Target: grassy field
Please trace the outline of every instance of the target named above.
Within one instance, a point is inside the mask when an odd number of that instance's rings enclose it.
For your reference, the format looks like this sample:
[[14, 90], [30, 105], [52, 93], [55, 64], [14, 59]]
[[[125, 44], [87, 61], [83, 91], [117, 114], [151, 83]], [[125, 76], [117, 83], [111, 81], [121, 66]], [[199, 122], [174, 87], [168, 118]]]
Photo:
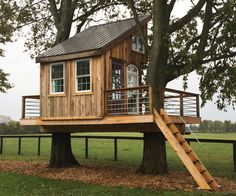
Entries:
[[[85, 144], [84, 139], [73, 139], [72, 141], [73, 151], [77, 159], [83, 164], [95, 164], [93, 165], [107, 164], [115, 166], [138, 167], [142, 158], [142, 147], [143, 149], [142, 141], [136, 141], [118, 140], [118, 161], [113, 161], [113, 140], [91, 139], [89, 141], [89, 159], [84, 159], [85, 151]], [[196, 151], [202, 161], [212, 174], [219, 177], [226, 177], [232, 180], [236, 180], [236, 175], [233, 169], [232, 144], [217, 144], [203, 143], [200, 145], [197, 143], [191, 143], [191, 145]], [[45, 161], [49, 160], [51, 140], [49, 139], [41, 139], [41, 156], [37, 157], [37, 139], [22, 139], [22, 155], [17, 156], [18, 139], [5, 139], [3, 147], [3, 155], [0, 156], [0, 159], [5, 160]], [[119, 188], [99, 187], [101, 186], [86, 185], [77, 183], [61, 182], [50, 180], [46, 180], [34, 177], [35, 181], [38, 182], [38, 187], [40, 183], [49, 184], [52, 186], [52, 193], [54, 194], [53, 190], [55, 191], [57, 186], [64, 187], [59, 185], [65, 183], [64, 186], [72, 187], [71, 195], [75, 194], [84, 193], [84, 195], [100, 195], [97, 193], [105, 193], [101, 195], [154, 195], [158, 193], [169, 195], [184, 195], [179, 193], [161, 191], [157, 192], [150, 190], [146, 190]], [[170, 147], [167, 144], [167, 150], [168, 162], [170, 171], [178, 171], [187, 172], [185, 168], [181, 162]], [[206, 133], [197, 134], [198, 138], [215, 139], [236, 139], [236, 133], [216, 133], [212, 134]], [[25, 178], [30, 181], [30, 177], [8, 173], [0, 172], [0, 180], [5, 176], [9, 176], [8, 179], [13, 179], [21, 181], [21, 178]], [[125, 136], [142, 136], [142, 134], [123, 133], [95, 134], [91, 133], [85, 135], [109, 135], [116, 136], [120, 135]], [[9, 186], [7, 185], [0, 185], [1, 192], [4, 188]], [[12, 182], [9, 180], [3, 183], [10, 183]], [[42, 187], [41, 193], [46, 190]], [[76, 189], [77, 185], [82, 189]], [[85, 191], [89, 187], [88, 193]], [[38, 193], [32, 192], [33, 195]]]

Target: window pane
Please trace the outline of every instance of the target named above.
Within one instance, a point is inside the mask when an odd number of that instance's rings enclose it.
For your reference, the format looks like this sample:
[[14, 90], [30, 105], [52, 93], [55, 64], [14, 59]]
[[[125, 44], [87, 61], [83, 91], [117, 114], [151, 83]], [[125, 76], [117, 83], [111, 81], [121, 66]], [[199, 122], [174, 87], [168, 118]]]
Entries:
[[77, 64], [77, 76], [85, 75], [89, 75], [90, 73], [90, 71], [89, 60], [84, 60], [82, 61], [78, 61]]
[[63, 78], [63, 64], [54, 64], [56, 65], [51, 65], [51, 79]]
[[84, 76], [86, 77], [81, 77], [77, 78], [77, 82], [78, 86], [77, 85], [77, 90], [80, 91], [90, 90], [90, 76]]
[[52, 93], [57, 93], [64, 92], [64, 80], [62, 79], [58, 79], [60, 80], [53, 80], [51, 81], [52, 89]]
[[138, 37], [134, 36], [132, 38], [132, 48], [133, 50], [137, 50], [137, 38]]

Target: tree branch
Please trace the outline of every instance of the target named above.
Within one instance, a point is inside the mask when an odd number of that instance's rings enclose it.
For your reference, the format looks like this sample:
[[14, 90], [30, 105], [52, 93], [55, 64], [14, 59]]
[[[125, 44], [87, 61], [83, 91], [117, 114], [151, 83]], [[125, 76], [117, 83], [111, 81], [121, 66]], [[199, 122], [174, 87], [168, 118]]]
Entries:
[[55, 0], [49, 0], [49, 5], [50, 3], [49, 9], [52, 15], [55, 22], [55, 25], [57, 29], [59, 29], [60, 21], [60, 19], [59, 14], [57, 9]]
[[197, 16], [202, 8], [206, 2], [208, 0], [199, 0], [199, 2], [190, 10], [189, 11], [186, 15], [174, 23], [170, 25], [169, 31], [170, 33], [175, 32], [175, 31], [180, 29], [195, 17]]
[[208, 0], [207, 4], [206, 5], [204, 21], [202, 32], [200, 38], [201, 36], [200, 40], [197, 50], [196, 55], [198, 60], [201, 59], [203, 59], [204, 55], [204, 51], [207, 44], [208, 37], [209, 31], [211, 27], [212, 13], [212, 3], [208, 1], [212, 1], [213, 0]]

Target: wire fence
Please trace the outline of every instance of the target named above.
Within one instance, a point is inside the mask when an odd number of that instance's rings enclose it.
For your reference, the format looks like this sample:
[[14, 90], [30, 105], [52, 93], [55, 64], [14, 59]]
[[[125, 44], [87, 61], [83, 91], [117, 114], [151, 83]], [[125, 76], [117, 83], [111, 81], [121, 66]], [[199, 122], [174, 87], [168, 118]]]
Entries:
[[[211, 139], [197, 139], [202, 143], [207, 143], [211, 145], [206, 149], [200, 149], [199, 155], [200, 153], [200, 157], [205, 155], [205, 159], [212, 158], [212, 160], [222, 160], [230, 158], [226, 156], [225, 157], [225, 152], [223, 152], [223, 148], [220, 144], [227, 144], [227, 147], [232, 149], [232, 157], [234, 170], [236, 173], [236, 140]], [[129, 143], [132, 141], [143, 141], [143, 137], [139, 137], [115, 136], [83, 136], [73, 135], [70, 137], [74, 140], [83, 139], [84, 141], [84, 155], [87, 160], [89, 157], [89, 144], [96, 143], [94, 140], [104, 140], [108, 141], [113, 144], [113, 157], [114, 161], [118, 161], [118, 142], [125, 141], [129, 141]], [[42, 146], [42, 139], [51, 138], [51, 135], [0, 135], [0, 154], [1, 156], [4, 152], [4, 145], [5, 141], [7, 144], [7, 139], [16, 139], [14, 140], [17, 144], [17, 155], [22, 155], [22, 151], [23, 141], [25, 141], [25, 139], [35, 139], [35, 143], [37, 151], [37, 156], [41, 155], [42, 148], [44, 145]], [[194, 145], [197, 143], [196, 139], [188, 138], [186, 138], [187, 142]], [[33, 148], [32, 145], [31, 148]], [[120, 150], [119, 153], [121, 153]], [[214, 153], [211, 152], [214, 151]], [[92, 144], [91, 147], [92, 149]]]

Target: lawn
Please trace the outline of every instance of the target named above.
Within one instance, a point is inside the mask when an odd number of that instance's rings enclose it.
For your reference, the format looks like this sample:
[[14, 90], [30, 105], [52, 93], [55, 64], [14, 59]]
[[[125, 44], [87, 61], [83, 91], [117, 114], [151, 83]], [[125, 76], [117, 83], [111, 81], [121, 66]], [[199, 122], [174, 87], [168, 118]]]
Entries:
[[[142, 141], [138, 141], [118, 140], [118, 161], [113, 160], [114, 147], [113, 140], [95, 139], [89, 139], [89, 158], [85, 160], [85, 144], [84, 139], [72, 139], [73, 151], [76, 157], [82, 164], [99, 165], [110, 165], [118, 167], [138, 167], [142, 158], [142, 150], [143, 146]], [[192, 142], [191, 145], [196, 151], [196, 152], [202, 161], [212, 174], [213, 176], [226, 177], [232, 180], [236, 180], [236, 177], [233, 166], [232, 149], [232, 144], [218, 144], [202, 143], [201, 145]], [[48, 184], [49, 183], [52, 188], [51, 193], [57, 193], [52, 191], [57, 190], [57, 186], [61, 187], [61, 191], [63, 192], [63, 186], [67, 187], [71, 187], [71, 193], [76, 195], [80, 193], [79, 191], [85, 195], [100, 195], [98, 193], [105, 193], [102, 195], [154, 195], [161, 193], [168, 195], [183, 195], [182, 193], [166, 192], [163, 191], [157, 192], [150, 190], [120, 188], [105, 187], [75, 183], [50, 180], [46, 180], [39, 178], [19, 175], [3, 172], [0, 175], [1, 180], [4, 176], [9, 176], [9, 179], [16, 179], [27, 178], [31, 182], [30, 178], [33, 178], [39, 183], [34, 186], [40, 186], [40, 183]], [[48, 161], [50, 156], [50, 146], [51, 142], [50, 139], [44, 138], [41, 139], [41, 156], [37, 157], [37, 139], [22, 139], [22, 155], [17, 155], [18, 139], [4, 139], [3, 153], [0, 157], [3, 160], [7, 160], [44, 161]], [[167, 145], [167, 150], [168, 162], [170, 171], [175, 171], [188, 172], [168, 144]], [[206, 133], [201, 133], [197, 134], [197, 138], [216, 139], [236, 139], [236, 133], [216, 133], [212, 134]], [[142, 136], [142, 134], [122, 133], [119, 134], [115, 133], [103, 133], [99, 134], [91, 133], [85, 135], [91, 135], [134, 136]], [[39, 194], [43, 194], [45, 190], [43, 186], [41, 191]], [[1, 190], [5, 190], [4, 187], [6, 185], [2, 185]], [[5, 183], [11, 183], [11, 180], [7, 180]], [[38, 192], [29, 192], [36, 195]], [[61, 183], [64, 185], [59, 185]], [[201, 192], [201, 194], [206, 194]]]
[[11, 196], [18, 195], [16, 196], [25, 195], [76, 195], [87, 196], [91, 195], [102, 196], [108, 196], [112, 195], [117, 196], [125, 195], [134, 196], [149, 196], [160, 195], [169, 196], [173, 195], [177, 196], [198, 195], [222, 195], [219, 194], [201, 191], [195, 190], [197, 191], [191, 192], [173, 191], [159, 190], [143, 189], [120, 187], [110, 187], [79, 183], [80, 182], [71, 182], [55, 180], [44, 179], [39, 177], [29, 176], [22, 175], [9, 172], [0, 172], [0, 196], [11, 195]]

